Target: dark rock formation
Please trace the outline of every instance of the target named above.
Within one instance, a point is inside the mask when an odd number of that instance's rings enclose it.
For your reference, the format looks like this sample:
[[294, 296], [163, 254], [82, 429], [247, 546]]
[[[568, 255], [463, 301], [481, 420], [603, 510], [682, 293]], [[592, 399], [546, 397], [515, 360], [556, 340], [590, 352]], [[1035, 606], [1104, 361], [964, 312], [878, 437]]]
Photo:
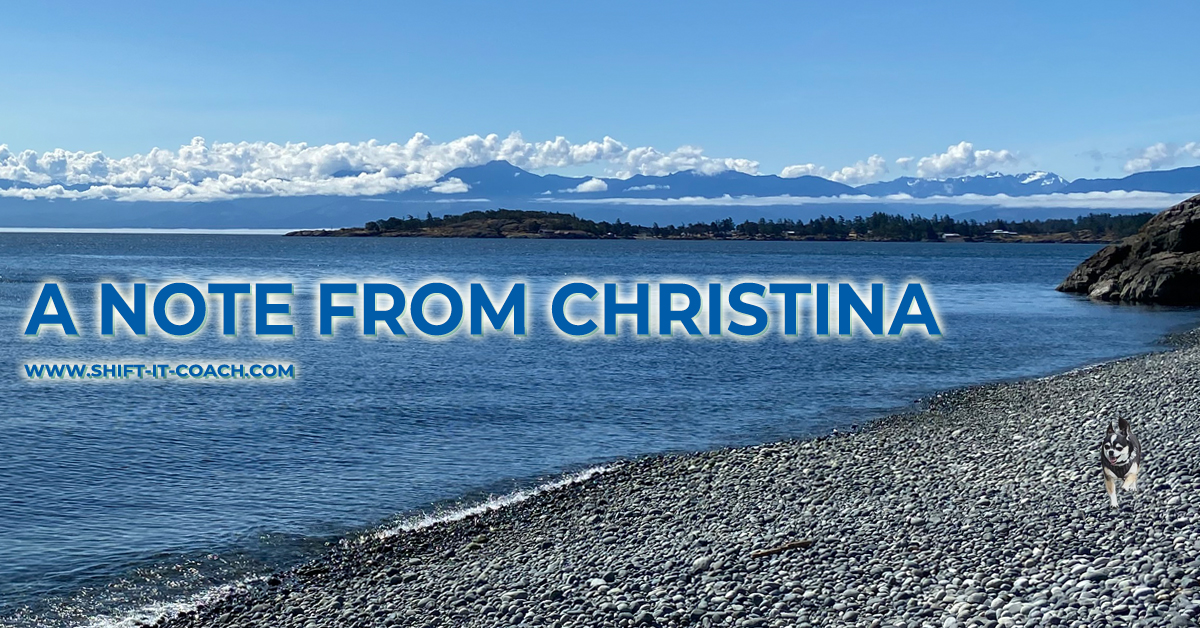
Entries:
[[1059, 291], [1083, 293], [1096, 300], [1177, 305], [1200, 305], [1200, 194], [1163, 211], [1144, 225], [1137, 234], [1105, 247], [1077, 267], [1058, 287]]

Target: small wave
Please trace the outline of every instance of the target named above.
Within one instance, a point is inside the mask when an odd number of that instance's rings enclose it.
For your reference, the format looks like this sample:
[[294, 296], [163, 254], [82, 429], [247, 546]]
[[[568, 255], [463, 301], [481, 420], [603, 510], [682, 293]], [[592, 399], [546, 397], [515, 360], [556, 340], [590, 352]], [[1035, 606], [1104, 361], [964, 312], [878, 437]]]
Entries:
[[77, 628], [131, 628], [154, 623], [163, 618], [172, 617], [193, 610], [220, 599], [242, 588], [244, 584], [256, 579], [257, 577], [235, 583], [218, 586], [181, 600], [153, 603], [123, 614], [114, 616], [99, 616], [89, 619], [87, 624], [79, 624]]
[[[537, 495], [561, 489], [613, 470], [618, 465], [603, 465], [589, 468], [531, 488], [518, 490], [501, 496], [494, 496], [480, 503], [464, 508], [415, 516], [371, 534], [358, 537], [358, 543], [372, 538], [382, 539], [444, 523], [454, 522], [476, 515], [493, 511], [525, 501]], [[79, 625], [78, 628], [133, 628], [138, 625], [151, 624], [163, 618], [168, 618], [196, 609], [246, 587], [250, 583], [261, 580], [263, 576], [254, 576], [237, 582], [216, 587], [182, 600], [154, 603], [117, 616], [101, 616], [90, 619], [88, 623]], [[343, 539], [342, 543], [355, 542]]]
[[456, 521], [502, 508], [525, 501], [537, 495], [561, 489], [565, 487], [585, 481], [595, 476], [613, 470], [618, 465], [602, 465], [587, 469], [529, 489], [518, 490], [501, 496], [494, 496], [478, 504], [464, 508], [435, 513], [419, 515], [388, 527], [360, 540], [361, 543], [369, 538], [382, 539], [443, 523]]

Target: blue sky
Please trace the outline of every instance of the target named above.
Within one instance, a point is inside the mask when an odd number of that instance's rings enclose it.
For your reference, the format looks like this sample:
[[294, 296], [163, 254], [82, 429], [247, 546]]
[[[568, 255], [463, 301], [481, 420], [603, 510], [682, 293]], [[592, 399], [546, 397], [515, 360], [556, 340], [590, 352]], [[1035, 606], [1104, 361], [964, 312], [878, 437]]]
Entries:
[[[776, 173], [789, 165], [812, 164], [833, 170], [880, 154], [890, 166], [885, 179], [905, 174], [893, 160], [937, 154], [964, 140], [981, 149], [1012, 151], [1006, 171], [1052, 170], [1066, 176], [1121, 176], [1128, 160], [1160, 142], [1172, 156], [1153, 165], [1167, 167], [1199, 163], [1177, 148], [1200, 140], [1200, 89], [1188, 26], [1200, 23], [1200, 4], [1192, 2], [964, 3], [602, 3], [245, 3], [21, 3], [7, 6], [0, 28], [10, 59], [0, 68], [0, 142], [11, 149], [103, 151], [108, 157], [144, 153], [154, 146], [175, 149], [199, 135], [211, 142], [404, 142], [420, 131], [440, 143], [467, 135], [518, 132], [532, 142], [563, 136], [576, 143], [613, 137], [629, 146], [652, 146], [665, 152], [686, 144], [702, 147], [706, 156], [755, 159], [761, 172]], [[594, 165], [557, 170], [570, 173], [599, 168]]]

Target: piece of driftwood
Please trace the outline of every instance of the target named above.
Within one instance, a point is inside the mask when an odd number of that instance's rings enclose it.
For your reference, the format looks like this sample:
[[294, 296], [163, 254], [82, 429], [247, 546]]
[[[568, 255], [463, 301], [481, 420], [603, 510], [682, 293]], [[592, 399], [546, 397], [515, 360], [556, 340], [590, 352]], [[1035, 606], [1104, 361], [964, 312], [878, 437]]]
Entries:
[[757, 558], [782, 553], [790, 550], [808, 548], [814, 544], [814, 540], [810, 539], [791, 541], [779, 546], [755, 551], [750, 554], [751, 558]]

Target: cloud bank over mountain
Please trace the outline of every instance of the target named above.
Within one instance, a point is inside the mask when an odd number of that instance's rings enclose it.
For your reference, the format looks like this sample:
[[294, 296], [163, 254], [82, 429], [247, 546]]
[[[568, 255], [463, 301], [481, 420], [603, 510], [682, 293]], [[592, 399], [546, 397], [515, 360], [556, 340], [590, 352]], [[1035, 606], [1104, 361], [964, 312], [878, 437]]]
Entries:
[[[0, 144], [0, 179], [12, 182], [1, 194], [31, 198], [94, 198], [120, 200], [212, 200], [250, 196], [372, 196], [426, 187], [436, 193], [452, 194], [467, 191], [464, 183], [438, 180], [453, 169], [501, 161], [532, 171], [599, 164], [617, 179], [639, 175], [662, 176], [686, 170], [708, 175], [730, 171], [758, 175], [760, 163], [752, 159], [706, 156], [700, 148], [687, 145], [665, 152], [649, 146], [631, 147], [610, 137], [576, 144], [563, 137], [532, 143], [516, 132], [505, 137], [472, 135], [439, 144], [420, 132], [404, 143], [359, 142], [318, 145], [262, 142], [210, 143], [200, 136], [175, 151], [156, 148], [144, 154], [113, 158], [100, 153], [58, 149], [41, 154], [28, 150], [17, 153]], [[919, 177], [959, 176], [1017, 163], [1015, 155], [1007, 150], [978, 150], [966, 141], [949, 147], [946, 152], [921, 158], [903, 157], [895, 161], [904, 170], [915, 160]], [[888, 161], [878, 153], [851, 165], [833, 169], [811, 163], [788, 166], [781, 171], [781, 177], [817, 176], [848, 185], [859, 185], [880, 180], [889, 172]]]
[[855, 185], [877, 181], [888, 172], [887, 161], [877, 153], [864, 161], [858, 161], [854, 165], [831, 171], [821, 166], [812, 163], [788, 166], [781, 171], [780, 176], [784, 178], [793, 178], [803, 176], [818, 176], [849, 185]]
[[[367, 197], [413, 193], [451, 198], [469, 192], [477, 194], [476, 183], [454, 175], [458, 171], [504, 161], [526, 173], [584, 166], [597, 167], [608, 173], [608, 178], [559, 177], [559, 185], [542, 188], [538, 194], [593, 198], [600, 194], [616, 198], [630, 192], [662, 198], [673, 183], [666, 178], [684, 172], [716, 180], [702, 187], [705, 196], [833, 196], [860, 193], [875, 197], [987, 196], [1143, 190], [1174, 193], [1192, 184], [1177, 177], [1170, 185], [1129, 186], [1088, 179], [1071, 189], [1063, 178], [1042, 171], [1006, 176], [997, 172], [1018, 166], [1024, 159], [1016, 150], [977, 147], [966, 140], [924, 157], [905, 156], [890, 160], [877, 153], [839, 169], [811, 163], [786, 166], [778, 176], [760, 174], [760, 163], [749, 158], [708, 156], [698, 147], [687, 145], [665, 152], [650, 146], [630, 146], [611, 137], [577, 143], [560, 136], [550, 140], [528, 141], [520, 135], [471, 135], [441, 143], [420, 132], [404, 143], [367, 142], [326, 144], [251, 142], [209, 142], [199, 137], [173, 151], [156, 148], [146, 153], [114, 158], [99, 152], [56, 150], [43, 153], [28, 150], [17, 152], [0, 143], [0, 197], [136, 201], [217, 201], [244, 198], [320, 196]], [[1179, 145], [1159, 143], [1129, 153], [1125, 171], [1140, 174], [1200, 157], [1200, 142]], [[483, 193], [511, 199], [519, 195], [509, 172], [509, 183], [495, 182]], [[885, 181], [893, 168], [917, 175]], [[686, 192], [671, 190], [674, 196], [694, 196]]]
[[12, 152], [7, 145], [0, 145], [0, 180], [11, 182], [2, 193], [29, 198], [85, 198], [135, 200], [213, 200], [251, 196], [371, 196], [426, 187], [441, 194], [467, 191], [461, 183], [438, 181], [441, 176], [454, 169], [502, 160], [532, 171], [601, 163], [617, 177], [668, 174], [689, 169], [708, 175], [728, 171], [756, 174], [760, 164], [750, 159], [708, 157], [698, 147], [684, 146], [665, 153], [649, 146], [630, 147], [610, 137], [576, 144], [561, 136], [548, 141], [528, 142], [518, 132], [505, 137], [471, 135], [440, 144], [420, 132], [404, 143], [361, 142], [318, 145], [261, 142], [209, 143], [199, 137], [175, 151], [156, 148], [144, 154], [113, 159], [99, 152], [56, 150], [40, 154], [33, 151]]
[[972, 143], [964, 141], [956, 145], [949, 146], [946, 152], [927, 156], [919, 159], [916, 168], [918, 176], [924, 178], [941, 178], [962, 176], [974, 173], [985, 172], [999, 168], [1016, 164], [1019, 160], [1015, 154], [1007, 150], [997, 150], [975, 149]]
[[[908, 170], [915, 161], [918, 177], [935, 179], [964, 176], [986, 172], [1018, 164], [1020, 160], [1016, 154], [1008, 150], [976, 149], [971, 142], [963, 141], [957, 144], [949, 146], [946, 151], [919, 158], [909, 156], [897, 158], [894, 163], [903, 170]], [[850, 185], [860, 185], [881, 180], [889, 171], [887, 160], [880, 155], [875, 154], [852, 165], [833, 170], [811, 163], [788, 166], [781, 171], [780, 176], [789, 178], [807, 175], [818, 176]]]
[[1194, 193], [1173, 194], [1169, 193], [1137, 191], [1111, 191], [1107, 192], [1059, 193], [1025, 196], [965, 194], [949, 196], [912, 197], [901, 193], [883, 196], [851, 195], [816, 197], [778, 196], [639, 198], [617, 197], [594, 199], [534, 199], [543, 203], [659, 207], [751, 207], [877, 205], [881, 203], [898, 206], [976, 206], [1023, 209], [1078, 209], [1082, 211], [1106, 211], [1159, 210], [1190, 198]]
[[575, 187], [562, 190], [563, 192], [574, 193], [582, 193], [603, 192], [608, 189], [608, 185], [604, 180], [596, 178], [591, 178]]

